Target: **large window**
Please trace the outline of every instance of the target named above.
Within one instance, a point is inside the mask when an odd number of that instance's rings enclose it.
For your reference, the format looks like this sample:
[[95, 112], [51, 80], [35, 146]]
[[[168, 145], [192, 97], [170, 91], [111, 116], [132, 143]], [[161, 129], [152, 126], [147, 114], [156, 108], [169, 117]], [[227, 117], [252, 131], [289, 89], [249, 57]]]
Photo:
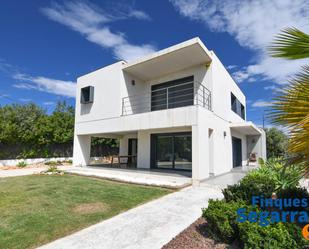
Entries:
[[167, 169], [190, 170], [192, 169], [192, 148], [191, 133], [168, 133], [164, 134], [152, 134], [151, 139], [151, 159], [152, 163], [151, 164], [152, 168]]
[[193, 81], [194, 79], [192, 75], [188, 77], [179, 79], [159, 84], [151, 86], [151, 111], [174, 108], [192, 105], [194, 104], [194, 85]]
[[241, 104], [241, 102], [237, 99], [233, 93], [231, 93], [231, 109], [242, 118], [245, 119], [245, 108], [243, 104]]

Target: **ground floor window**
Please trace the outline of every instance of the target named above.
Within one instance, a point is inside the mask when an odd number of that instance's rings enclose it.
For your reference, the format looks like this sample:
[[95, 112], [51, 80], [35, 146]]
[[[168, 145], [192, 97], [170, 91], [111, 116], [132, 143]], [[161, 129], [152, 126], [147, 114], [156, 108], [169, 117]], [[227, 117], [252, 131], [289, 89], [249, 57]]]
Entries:
[[192, 138], [191, 133], [166, 133], [162, 134], [151, 134], [151, 168], [167, 169], [188, 170], [192, 171]]

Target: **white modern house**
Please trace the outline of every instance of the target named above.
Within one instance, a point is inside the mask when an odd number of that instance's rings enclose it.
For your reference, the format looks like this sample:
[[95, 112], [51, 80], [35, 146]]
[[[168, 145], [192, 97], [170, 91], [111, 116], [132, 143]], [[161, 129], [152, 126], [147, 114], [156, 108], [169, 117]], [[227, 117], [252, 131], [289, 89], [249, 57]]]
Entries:
[[154, 53], [130, 63], [120, 61], [85, 75], [78, 78], [77, 83], [75, 127], [73, 165], [85, 166], [89, 164], [90, 156], [90, 145], [91, 137], [103, 137], [120, 139], [119, 155], [129, 158], [136, 157], [136, 168], [176, 171], [191, 171], [193, 183], [198, 182], [211, 176], [225, 173], [231, 171], [234, 167], [250, 165], [256, 163], [256, 159], [266, 157], [266, 144], [264, 131], [246, 119], [246, 98], [213, 51], [209, 51], [198, 37]]

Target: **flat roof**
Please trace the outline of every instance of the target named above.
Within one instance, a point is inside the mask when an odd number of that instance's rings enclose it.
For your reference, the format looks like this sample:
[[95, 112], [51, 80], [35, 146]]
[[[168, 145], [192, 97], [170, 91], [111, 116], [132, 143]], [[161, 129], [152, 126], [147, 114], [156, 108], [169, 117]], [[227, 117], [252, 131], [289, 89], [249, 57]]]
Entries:
[[257, 127], [250, 121], [247, 122], [237, 123], [230, 124], [230, 128], [240, 133], [247, 135], [261, 135], [261, 132], [258, 127]]
[[178, 44], [167, 48], [146, 56], [124, 65], [123, 70], [137, 77], [142, 80], [150, 80], [165, 75], [198, 65], [207, 64], [211, 63], [211, 53], [205, 46], [202, 41], [198, 38], [194, 38]]

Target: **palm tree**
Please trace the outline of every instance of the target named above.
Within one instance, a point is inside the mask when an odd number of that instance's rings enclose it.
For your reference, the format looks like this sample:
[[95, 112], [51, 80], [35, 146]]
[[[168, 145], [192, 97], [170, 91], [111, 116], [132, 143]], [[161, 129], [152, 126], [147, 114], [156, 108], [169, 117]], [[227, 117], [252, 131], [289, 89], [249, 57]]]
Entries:
[[[293, 154], [297, 154], [296, 161], [301, 162], [305, 162], [306, 166], [309, 166], [309, 66], [302, 66], [302, 70], [289, 81], [290, 84], [280, 92], [278, 96], [274, 98], [274, 101], [271, 108], [270, 117], [274, 124], [278, 124], [288, 128], [290, 133], [289, 151]], [[274, 57], [286, 58], [287, 59], [296, 59], [309, 58], [309, 35], [295, 28], [289, 28], [282, 31], [275, 39], [269, 49], [270, 54]]]
[[289, 59], [298, 59], [309, 58], [309, 35], [295, 28], [288, 28], [284, 30], [283, 29], [282, 33], [277, 36], [273, 42], [272, 46], [269, 47], [269, 51], [271, 55], [271, 56]]

